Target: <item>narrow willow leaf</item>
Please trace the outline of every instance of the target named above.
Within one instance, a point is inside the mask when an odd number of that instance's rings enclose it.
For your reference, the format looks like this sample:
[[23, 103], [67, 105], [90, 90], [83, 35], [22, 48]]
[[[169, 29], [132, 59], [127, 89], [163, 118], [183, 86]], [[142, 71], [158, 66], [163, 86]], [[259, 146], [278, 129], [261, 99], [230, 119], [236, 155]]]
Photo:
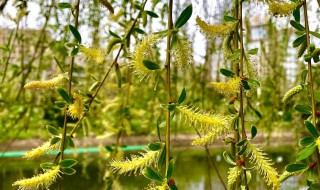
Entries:
[[247, 145], [246, 145], [236, 154], [239, 156], [243, 155], [246, 151], [247, 147]]
[[223, 18], [224, 22], [234, 22], [238, 20], [233, 17], [225, 15]]
[[301, 9], [297, 8], [293, 11], [293, 15], [296, 22], [299, 23], [300, 21], [300, 10]]
[[72, 175], [76, 173], [76, 170], [72, 168], [61, 168], [61, 170], [64, 174], [68, 175]]
[[100, 3], [109, 10], [111, 14], [114, 14], [114, 9], [111, 3], [107, 0], [99, 0]]
[[245, 144], [247, 140], [248, 139], [244, 139], [242, 140], [236, 144], [236, 145], [240, 147], [241, 146]]
[[78, 163], [76, 160], [72, 159], [66, 159], [62, 160], [59, 164], [62, 168], [70, 168]]
[[256, 136], [257, 132], [257, 127], [256, 129], [255, 125], [252, 125], [251, 130], [251, 139], [252, 139]]
[[299, 153], [296, 158], [297, 163], [298, 162], [307, 158], [316, 150], [317, 146], [318, 145], [315, 144], [311, 145], [307, 147], [301, 151]]
[[302, 138], [299, 142], [299, 146], [306, 147], [310, 145], [315, 142], [315, 139], [311, 137], [306, 137]]
[[177, 103], [180, 104], [185, 100], [186, 96], [186, 91], [184, 86], [183, 90], [182, 90]]
[[63, 88], [57, 88], [57, 91], [60, 95], [67, 103], [72, 104], [73, 102], [73, 100]]
[[61, 139], [60, 137], [55, 137], [50, 140], [50, 145], [53, 145], [59, 142]]
[[66, 103], [63, 101], [55, 101], [55, 105], [59, 108], [61, 109], [65, 107]]
[[303, 170], [307, 168], [308, 166], [304, 164], [290, 164], [286, 166], [285, 169], [287, 172], [295, 172]]
[[162, 169], [164, 167], [166, 160], [166, 150], [165, 147], [162, 151], [158, 161], [157, 166], [158, 169]]
[[78, 54], [79, 50], [79, 48], [78, 47], [74, 47], [70, 53], [71, 58], [72, 57]]
[[156, 122], [157, 131], [158, 139], [161, 143], [161, 139], [160, 126], [160, 115], [157, 119], [157, 124]]
[[41, 163], [40, 166], [43, 170], [49, 170], [55, 165], [53, 163], [47, 162], [45, 163]]
[[121, 37], [115, 33], [110, 30], [109, 31], [110, 35], [116, 38], [122, 39], [121, 38]]
[[157, 143], [149, 143], [148, 145], [148, 149], [153, 150], [151, 151], [156, 151], [160, 150], [163, 146], [163, 143], [159, 142], [155, 142]]
[[311, 31], [310, 30], [310, 34], [311, 34], [315, 37], [320, 38], [320, 33], [315, 32]]
[[246, 53], [252, 55], [256, 55], [258, 51], [258, 48], [253, 48], [255, 49], [251, 49]]
[[299, 37], [295, 40], [293, 41], [292, 45], [293, 47], [297, 47], [303, 43], [306, 39], [306, 35], [305, 34]]
[[192, 9], [192, 4], [189, 5], [189, 6], [185, 8], [178, 18], [174, 25], [176, 27], [174, 28], [179, 28], [183, 26], [190, 18], [192, 14], [193, 8]]
[[304, 123], [306, 126], [309, 132], [316, 138], [320, 137], [319, 136], [319, 135], [316, 128], [315, 127], [312, 123], [306, 120]]
[[300, 31], [305, 31], [305, 28], [299, 23], [293, 20], [290, 21], [291, 26]]
[[316, 102], [320, 102], [320, 91], [316, 91], [315, 89], [314, 93], [314, 97]]
[[294, 109], [299, 112], [305, 114], [312, 114], [312, 110], [311, 107], [310, 107], [306, 105], [298, 104], [294, 106]]
[[157, 18], [159, 17], [155, 12], [149, 11], [147, 10], [146, 12], [150, 17]]
[[143, 170], [142, 173], [145, 177], [151, 180], [157, 181], [161, 183], [163, 182], [165, 178], [159, 173], [150, 167], [145, 167], [147, 168]]
[[301, 83], [305, 83], [308, 72], [308, 70], [303, 70], [301, 73], [300, 78], [301, 76]]
[[157, 70], [161, 68], [159, 65], [149, 60], [143, 60], [143, 64], [147, 69], [152, 70]]
[[232, 165], [236, 166], [237, 165], [226, 151], [224, 151], [223, 154], [223, 156], [226, 161], [227, 162]]
[[82, 38], [81, 40], [81, 36], [79, 32], [74, 26], [70, 25], [69, 24], [69, 28], [72, 33], [78, 42], [79, 43], [81, 44]]
[[231, 78], [235, 76], [235, 72], [234, 74], [232, 71], [225, 69], [220, 69], [220, 73], [223, 75]]
[[247, 77], [247, 82], [248, 82], [258, 87], [262, 86], [261, 85], [259, 81], [254, 79], [248, 78]]
[[120, 67], [117, 63], [115, 66], [116, 76], [118, 88], [121, 88], [122, 84], [122, 77]]
[[248, 82], [244, 80], [240, 81], [242, 82], [242, 85], [245, 90], [250, 90], [251, 88], [248, 83]]
[[62, 65], [58, 59], [54, 56], [54, 59], [56, 63], [60, 69], [63, 73], [66, 73]]
[[65, 9], [72, 8], [72, 5], [70, 3], [62, 2], [60, 3], [58, 3], [58, 8], [61, 9]]
[[52, 126], [48, 125], [47, 124], [46, 128], [49, 133], [53, 135], [57, 135], [55, 136], [59, 135], [60, 135], [60, 134], [59, 130]]
[[169, 163], [166, 177], [168, 179], [170, 179], [173, 173], [174, 165], [174, 161], [172, 158]]
[[144, 32], [145, 31], [139, 28], [134, 28], [133, 30], [138, 33], [141, 34], [147, 34]]

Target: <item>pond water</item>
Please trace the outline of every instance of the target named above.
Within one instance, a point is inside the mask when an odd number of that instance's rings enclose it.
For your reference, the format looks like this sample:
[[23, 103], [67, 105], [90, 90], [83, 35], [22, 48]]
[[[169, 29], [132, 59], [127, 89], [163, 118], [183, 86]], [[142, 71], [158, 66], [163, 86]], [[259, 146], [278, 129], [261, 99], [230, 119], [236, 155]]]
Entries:
[[[173, 156], [176, 162], [173, 177], [177, 185], [180, 190], [222, 190], [224, 189], [214, 169], [208, 165], [204, 151], [200, 149], [195, 151], [194, 150], [178, 151], [173, 152]], [[98, 154], [87, 154], [83, 155], [79, 155], [77, 159], [82, 161], [75, 168], [78, 172], [71, 176], [63, 176], [63, 181], [62, 186], [64, 190], [104, 190], [106, 185], [103, 180], [103, 176], [105, 172], [106, 163], [104, 160], [100, 159]], [[26, 177], [30, 177], [42, 170], [39, 167], [40, 161], [27, 161], [20, 159], [0, 159], [0, 166], [1, 170], [0, 181], [0, 189], [5, 190], [18, 189], [12, 187], [11, 184], [17, 180]], [[286, 163], [293, 163], [294, 157], [290, 148], [283, 149], [268, 150], [268, 153], [275, 163], [275, 167], [281, 172], [283, 171]], [[119, 180], [119, 189], [128, 190], [140, 190], [145, 188], [150, 183], [142, 176], [121, 176]], [[220, 172], [225, 182], [227, 178], [227, 172], [230, 165], [223, 159], [222, 154], [223, 150], [216, 150], [211, 153]], [[305, 189], [305, 180], [300, 177], [294, 177], [287, 180], [282, 186], [281, 190], [300, 190]], [[265, 190], [269, 189], [259, 174], [252, 172], [252, 179], [250, 183], [250, 189], [257, 190]], [[50, 187], [50, 189], [58, 189], [57, 185]]]

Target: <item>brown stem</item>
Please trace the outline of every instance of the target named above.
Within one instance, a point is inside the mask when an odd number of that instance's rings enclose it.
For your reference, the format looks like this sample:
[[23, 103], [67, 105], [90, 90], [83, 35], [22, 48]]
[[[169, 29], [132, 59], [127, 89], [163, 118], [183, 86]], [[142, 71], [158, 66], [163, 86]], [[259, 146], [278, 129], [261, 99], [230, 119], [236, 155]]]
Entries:
[[[312, 122], [315, 127], [316, 125], [316, 105], [314, 96], [314, 92], [312, 72], [312, 67], [311, 60], [309, 60], [308, 63], [308, 77], [309, 89], [311, 97], [312, 116]], [[308, 20], [307, 5], [307, 1], [305, 0], [303, 2], [304, 13], [305, 23], [306, 36], [307, 44], [307, 49], [309, 55], [310, 53], [310, 33]], [[318, 172], [318, 177], [320, 181], [320, 158], [318, 146], [316, 152], [317, 157], [318, 167], [317, 166]]]

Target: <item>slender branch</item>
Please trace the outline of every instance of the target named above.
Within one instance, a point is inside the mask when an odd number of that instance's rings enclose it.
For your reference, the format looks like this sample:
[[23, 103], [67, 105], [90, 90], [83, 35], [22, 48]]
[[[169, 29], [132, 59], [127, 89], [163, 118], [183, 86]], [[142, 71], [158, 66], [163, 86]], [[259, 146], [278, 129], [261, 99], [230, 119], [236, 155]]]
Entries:
[[[171, 56], [170, 52], [171, 42], [171, 31], [173, 27], [172, 20], [172, 14], [173, 0], [168, 0], [168, 8], [169, 6], [168, 15], [168, 23], [167, 30], [168, 28], [167, 37], [166, 57], [166, 78], [167, 98], [167, 105], [169, 105], [172, 103], [171, 90], [171, 83], [170, 66]], [[169, 108], [166, 112], [166, 137], [165, 141], [166, 151], [166, 172], [165, 172], [167, 175], [167, 172], [170, 160], [170, 111]]]
[[[311, 60], [309, 60], [308, 63], [308, 77], [309, 89], [311, 97], [312, 116], [312, 122], [315, 127], [316, 125], [316, 105], [314, 95], [314, 89], [312, 73], [312, 69]], [[310, 33], [308, 20], [307, 5], [307, 0], [304, 0], [303, 3], [304, 12], [305, 26], [306, 34], [307, 46], [307, 50], [309, 54], [311, 53], [310, 50]], [[318, 147], [317, 148], [316, 153], [317, 157], [318, 167], [317, 166], [318, 172], [318, 177], [320, 181], [320, 157]]]
[[[67, 130], [67, 107], [65, 110], [64, 121], [62, 137], [61, 141], [60, 150], [61, 155], [60, 156], [60, 161], [63, 160], [65, 145]], [[72, 96], [72, 87], [73, 69], [75, 60], [74, 55], [71, 60], [70, 66], [69, 69], [69, 77], [68, 92], [69, 96], [73, 97]], [[79, 15], [79, 11], [80, 0], [76, 0], [75, 7], [75, 14], [74, 16], [75, 28], [78, 28], [79, 22], [78, 23]]]

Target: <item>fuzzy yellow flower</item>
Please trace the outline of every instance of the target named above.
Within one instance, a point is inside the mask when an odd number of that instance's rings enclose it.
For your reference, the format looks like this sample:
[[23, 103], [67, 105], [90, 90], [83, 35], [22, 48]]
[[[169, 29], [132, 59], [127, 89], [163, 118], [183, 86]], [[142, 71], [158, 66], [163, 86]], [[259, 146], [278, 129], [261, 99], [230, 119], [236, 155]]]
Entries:
[[200, 28], [203, 33], [210, 36], [215, 35], [213, 36], [227, 35], [236, 30], [236, 29], [238, 22], [227, 22], [223, 24], [219, 24], [211, 25], [202, 20], [200, 20], [202, 19], [198, 16], [197, 15], [196, 22]]
[[256, 170], [263, 176], [268, 186], [272, 184], [273, 188], [273, 190], [280, 190], [280, 182], [278, 178], [278, 173], [275, 168], [272, 167], [273, 164], [271, 160], [268, 158], [266, 153], [262, 152], [262, 150], [253, 145], [250, 140], [247, 140], [247, 151], [250, 155], [250, 163], [251, 163], [256, 166]]
[[174, 57], [174, 61], [173, 64], [178, 67], [178, 68], [183, 69], [187, 67], [191, 64], [193, 60], [192, 51], [192, 46], [191, 42], [186, 39], [188, 38], [178, 35], [176, 35], [176, 43], [173, 49], [172, 50], [172, 56]]
[[149, 70], [143, 63], [144, 60], [148, 59], [149, 53], [151, 52], [151, 48], [156, 42], [162, 38], [162, 36], [157, 34], [153, 34], [142, 39], [142, 41], [136, 45], [133, 52], [131, 56], [130, 66], [134, 68], [134, 72], [132, 73], [139, 75], [142, 81], [145, 78], [147, 78], [152, 74], [156, 72], [153, 70]]
[[84, 111], [85, 110], [84, 105], [83, 99], [82, 96], [76, 93], [73, 93], [73, 100], [74, 98], [73, 104], [69, 105], [68, 110], [68, 114], [73, 118], [80, 118]]
[[195, 139], [194, 141], [193, 139], [192, 145], [197, 146], [201, 146], [203, 147], [211, 144], [215, 141], [218, 136], [223, 135], [227, 132], [225, 131], [214, 131], [210, 132], [203, 137]]
[[50, 145], [50, 141], [49, 141], [47, 142], [46, 142], [40, 146], [27, 152], [23, 155], [23, 158], [30, 159], [35, 159], [45, 155], [47, 152], [51, 151], [58, 150], [58, 149], [60, 145], [60, 143], [59, 142], [52, 145]]
[[162, 151], [162, 147], [161, 149], [156, 151], [147, 150], [146, 149], [144, 153], [140, 153], [140, 156], [134, 155], [131, 156], [131, 159], [125, 158], [127, 159], [121, 160], [114, 159], [111, 163], [110, 165], [113, 172], [118, 172], [118, 174], [122, 174], [129, 173], [133, 172], [134, 174], [141, 173], [143, 169], [147, 168], [146, 167], [158, 162], [160, 156]]
[[236, 167], [229, 168], [228, 175], [228, 189], [231, 189], [229, 190], [233, 189], [233, 186], [237, 179], [240, 174], [241, 174], [242, 168], [238, 166], [234, 166]]
[[83, 53], [88, 59], [90, 61], [92, 61], [98, 64], [102, 64], [104, 61], [104, 57], [105, 57], [103, 52], [99, 49], [93, 48], [88, 48], [82, 45], [79, 46], [79, 51]]
[[282, 100], [283, 103], [286, 104], [297, 94], [301, 92], [303, 90], [303, 86], [301, 85], [297, 85], [299, 86], [296, 86], [292, 88], [289, 90], [288, 91], [284, 96]]
[[54, 183], [58, 177], [60, 177], [59, 172], [60, 174], [60, 168], [59, 166], [55, 166], [51, 168], [53, 169], [46, 170], [43, 174], [40, 174], [31, 178], [19, 180], [12, 184], [12, 186], [19, 186], [19, 190], [25, 190], [38, 189], [42, 189], [46, 188], [46, 189]]
[[269, 11], [272, 15], [277, 16], [288, 16], [291, 12], [297, 8], [298, 4], [296, 3], [285, 3], [287, 2], [281, 3], [274, 2], [269, 4]]
[[65, 74], [60, 74], [56, 77], [51, 79], [52, 80], [42, 81], [33, 81], [29, 82], [26, 84], [24, 86], [25, 89], [29, 89], [42, 88], [52, 88], [60, 84], [66, 79], [68, 78], [68, 73], [63, 73]]
[[232, 55], [231, 47], [230, 47], [231, 45], [232, 35], [228, 35], [224, 38], [222, 48], [222, 51], [225, 57], [227, 57], [231, 55]]
[[233, 77], [235, 78], [231, 78], [228, 82], [211, 82], [212, 85], [214, 90], [219, 93], [227, 96], [235, 94], [240, 92], [241, 80], [239, 77]]

